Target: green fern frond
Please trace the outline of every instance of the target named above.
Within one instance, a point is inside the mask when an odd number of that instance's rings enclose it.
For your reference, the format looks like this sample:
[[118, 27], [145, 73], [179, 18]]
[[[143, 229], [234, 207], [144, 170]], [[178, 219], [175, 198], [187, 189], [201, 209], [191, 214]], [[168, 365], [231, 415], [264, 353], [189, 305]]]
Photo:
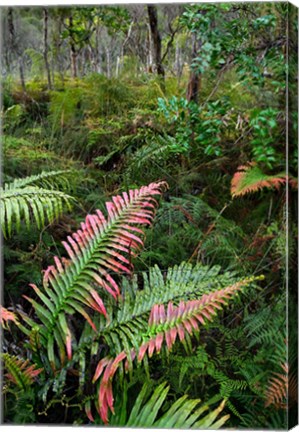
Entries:
[[29, 366], [29, 360], [25, 360], [17, 358], [16, 356], [12, 356], [5, 352], [2, 356], [4, 363], [4, 365], [8, 372], [5, 376], [11, 381], [19, 387], [20, 389], [25, 390], [32, 384], [36, 376], [40, 374], [44, 370], [41, 368], [37, 369], [35, 364]]
[[150, 397], [148, 394], [148, 385], [144, 384], [133, 406], [129, 417], [124, 426], [129, 427], [134, 427], [168, 429], [207, 429], [205, 428], [218, 429], [228, 420], [229, 415], [223, 416], [217, 420], [217, 418], [224, 407], [225, 403], [221, 403], [216, 409], [202, 417], [203, 413], [208, 410], [208, 404], [200, 404], [200, 399], [191, 400], [186, 394], [172, 404], [170, 408], [161, 416], [159, 411], [163, 411], [163, 406], [169, 391], [169, 386], [165, 383], [161, 383], [154, 391]]
[[163, 164], [176, 154], [180, 153], [180, 150], [177, 145], [175, 138], [168, 135], [156, 135], [154, 139], [148, 140], [145, 145], [144, 145], [135, 152], [131, 162], [127, 171], [131, 173], [137, 170], [139, 170], [154, 163], [157, 164]]
[[48, 189], [58, 189], [62, 187], [64, 189], [69, 189], [69, 183], [67, 177], [72, 171], [70, 170], [58, 170], [56, 171], [49, 171], [43, 172], [39, 174], [16, 179], [4, 185], [4, 191], [6, 191], [14, 189], [18, 189], [30, 186], [36, 186]]
[[164, 202], [158, 211], [155, 221], [154, 228], [149, 234], [149, 243], [152, 247], [142, 253], [142, 259], [168, 267], [173, 265], [177, 260], [179, 255], [181, 261], [186, 261], [192, 257], [192, 261], [200, 261], [207, 264], [212, 262], [219, 264], [224, 267], [232, 266], [240, 268], [240, 262], [239, 257], [241, 256], [245, 246], [246, 236], [240, 227], [233, 221], [225, 218], [212, 208], [203, 200], [199, 197], [190, 195], [185, 195], [181, 198], [171, 197], [170, 202]]
[[70, 196], [60, 191], [44, 189], [32, 186], [28, 186], [23, 188], [9, 188], [0, 190], [0, 215], [2, 230], [5, 238], [11, 236], [12, 232], [13, 222], [17, 232], [20, 228], [23, 219], [28, 229], [31, 223], [31, 219], [34, 219], [39, 229], [46, 225], [46, 221], [51, 222], [62, 214], [63, 210], [63, 206], [65, 203], [70, 210], [71, 206], [71, 202], [75, 199]]

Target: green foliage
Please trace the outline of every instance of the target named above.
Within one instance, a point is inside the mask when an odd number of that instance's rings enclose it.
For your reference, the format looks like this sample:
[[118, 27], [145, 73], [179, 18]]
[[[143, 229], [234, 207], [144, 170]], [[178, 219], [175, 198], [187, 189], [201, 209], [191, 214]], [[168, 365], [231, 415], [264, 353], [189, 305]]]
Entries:
[[24, 107], [20, 104], [15, 104], [7, 108], [4, 114], [2, 121], [3, 121], [5, 126], [4, 131], [5, 132], [11, 130], [13, 130], [18, 126], [24, 121], [25, 113]]
[[[68, 158], [63, 158], [47, 148], [43, 141], [36, 142], [32, 137], [25, 138], [16, 136], [4, 135], [3, 137], [3, 173], [5, 182], [10, 181], [17, 177], [31, 176], [33, 174], [37, 174], [43, 171], [52, 171], [72, 169], [74, 171], [79, 169], [83, 165]], [[76, 183], [75, 181], [76, 177], [72, 175], [72, 183]]]
[[[142, 242], [134, 233], [142, 232], [133, 225], [149, 223], [153, 214], [155, 200], [151, 197], [160, 193], [164, 183], [150, 185], [135, 192], [116, 197], [106, 205], [109, 216], [108, 221], [99, 210], [96, 216], [88, 215], [80, 230], [63, 243], [70, 259], [68, 261], [55, 257], [55, 266], [50, 266], [45, 273], [43, 281], [44, 288], [43, 292], [31, 283], [39, 301], [26, 297], [33, 305], [40, 324], [25, 314], [20, 313], [25, 325], [18, 323], [18, 328], [27, 335], [30, 341], [28, 346], [36, 359], [49, 374], [49, 378], [42, 393], [47, 392], [52, 380], [54, 393], [59, 395], [66, 383], [66, 369], [79, 365], [79, 394], [83, 390], [87, 361], [86, 356], [91, 349], [91, 357], [98, 351], [99, 336], [104, 341], [109, 351], [109, 357], [103, 357], [98, 364], [92, 383], [96, 382], [105, 368], [105, 372], [99, 387], [100, 404], [95, 406], [105, 424], [108, 420], [108, 405], [113, 411], [112, 392], [111, 386], [107, 386], [107, 378], [111, 380], [122, 360], [127, 359], [130, 370], [135, 356], [146, 365], [154, 350], [160, 351], [164, 335], [168, 352], [176, 339], [173, 333], [175, 329], [188, 352], [192, 344], [191, 339], [193, 332], [198, 333], [197, 320], [203, 325], [212, 320], [218, 309], [230, 299], [242, 286], [250, 284], [253, 279], [236, 281], [235, 275], [229, 273], [219, 274], [219, 267], [211, 268], [184, 264], [169, 270], [166, 279], [157, 267], [152, 270], [148, 276], [144, 274], [144, 285], [141, 291], [136, 278], [132, 283], [123, 279], [121, 297], [122, 301], [117, 305], [112, 303], [103, 292], [107, 305], [107, 309], [92, 284], [96, 282], [106, 291], [114, 297], [120, 294], [116, 280], [106, 271], [121, 272], [130, 272], [130, 262], [116, 250], [132, 254]], [[76, 311], [88, 321], [77, 344], [71, 330], [69, 317], [74, 315]], [[188, 420], [197, 427], [201, 425], [209, 426], [223, 407], [222, 405], [199, 422], [192, 415]], [[85, 304], [109, 319], [108, 323], [99, 315], [92, 318], [84, 308]], [[158, 423], [162, 427], [169, 424], [170, 418], [165, 414]], [[180, 412], [179, 407], [185, 398], [176, 401], [171, 409]], [[53, 382], [51, 376], [58, 367], [61, 367]], [[41, 350], [47, 354], [43, 359], [39, 354]], [[216, 424], [221, 425], [225, 418], [221, 418]], [[160, 403], [164, 400], [159, 389]], [[163, 304], [168, 305], [167, 316]], [[60, 363], [55, 355], [59, 351]], [[90, 418], [90, 408], [87, 404], [87, 410]], [[65, 365], [65, 352], [68, 359]], [[179, 305], [175, 307], [170, 300]]]
[[[2, 221], [6, 237], [3, 250], [4, 266], [3, 319], [4, 421], [8, 423], [99, 425], [153, 427], [208, 427], [286, 429], [297, 420], [297, 336], [294, 332], [297, 298], [291, 282], [296, 280], [297, 238], [296, 170], [297, 164], [297, 12], [289, 3], [263, 3], [255, 4], [204, 4], [157, 6], [161, 55], [165, 78], [155, 75], [155, 45], [150, 37], [147, 8], [112, 6], [3, 9], [3, 109], [1, 115], [3, 129]], [[153, 195], [140, 197], [141, 187], [155, 179], [167, 180], [169, 188], [159, 210]], [[285, 100], [287, 80], [289, 108], [289, 171], [286, 177], [285, 129], [286, 125]], [[197, 103], [189, 102], [193, 78], [199, 81]], [[67, 192], [79, 202], [71, 214], [62, 214], [63, 206], [74, 202]], [[144, 236], [140, 226], [153, 223]], [[235, 295], [244, 284], [242, 296]], [[48, 41], [44, 40], [47, 23]], [[108, 216], [101, 213], [106, 207]]]
[[237, 268], [243, 263], [236, 258], [241, 256], [245, 245], [245, 235], [241, 228], [233, 221], [225, 218], [207, 204], [202, 198], [186, 195], [180, 198], [171, 197], [170, 202], [164, 202], [162, 206], [158, 211], [155, 225], [155, 229], [148, 234], [148, 246], [141, 256], [142, 260], [152, 263], [158, 263], [164, 268], [173, 265], [178, 255], [181, 261], [192, 259], [194, 262], [212, 263], [223, 265], [227, 267]]
[[265, 110], [256, 109], [251, 114], [250, 125], [253, 130], [253, 138], [251, 141], [253, 158], [256, 162], [264, 164], [268, 168], [272, 169], [274, 164], [277, 164], [278, 160], [277, 151], [276, 153], [275, 147], [281, 139], [281, 135], [277, 123], [277, 116], [283, 114], [275, 109], [269, 108]]
[[44, 59], [42, 54], [34, 49], [28, 48], [25, 52], [26, 55], [28, 55], [31, 61], [31, 70], [30, 72], [33, 78], [36, 79], [43, 75], [44, 71]]
[[[117, 273], [123, 272], [130, 273], [132, 264], [118, 251], [133, 253], [141, 247], [143, 241], [133, 233], [135, 232], [143, 234], [141, 230], [128, 224], [150, 224], [153, 214], [152, 195], [159, 195], [166, 183], [153, 184], [142, 188], [135, 193], [131, 191], [129, 196], [125, 193], [121, 196], [114, 197], [114, 201], [106, 204], [108, 215], [107, 220], [99, 209], [95, 215], [88, 215], [80, 230], [63, 243], [71, 261], [70, 263], [62, 261], [55, 256], [55, 266], [50, 266], [45, 273], [43, 280], [44, 293], [33, 284], [31, 286], [42, 302], [42, 306], [32, 299], [27, 298], [33, 305], [41, 324], [39, 331], [42, 337], [41, 342], [43, 346], [47, 348], [48, 358], [51, 366], [55, 371], [56, 365], [54, 351], [54, 342], [58, 346], [62, 365], [64, 363], [65, 353], [64, 344], [70, 361], [72, 355], [72, 335], [66, 320], [65, 312], [72, 315], [77, 311], [85, 318], [94, 330], [97, 330], [88, 313], [82, 308], [86, 305], [107, 317], [107, 313], [103, 301], [93, 287], [94, 282], [99, 284], [101, 288], [115, 298], [119, 296], [119, 289], [115, 280], [107, 271], [112, 270]], [[31, 319], [25, 319], [31, 328], [36, 326]], [[30, 330], [26, 330], [26, 334], [30, 334]]]
[[[16, 231], [20, 230], [22, 220], [24, 220], [28, 230], [30, 227], [30, 219], [34, 219], [39, 229], [45, 226], [46, 220], [50, 223], [61, 215], [63, 211], [63, 206], [65, 203], [70, 210], [71, 203], [74, 199], [70, 196], [62, 192], [53, 189], [62, 183], [65, 184], [65, 177], [66, 171], [55, 171], [57, 172], [41, 173], [40, 175], [28, 177], [23, 179], [17, 179], [1, 188], [1, 199], [0, 203], [1, 223], [2, 230], [5, 237], [12, 235], [12, 226], [15, 222]], [[38, 186], [50, 186], [50, 190]]]
[[140, 279], [135, 276], [131, 282], [124, 280], [122, 285], [123, 289], [122, 293], [123, 301], [122, 309], [118, 311], [110, 325], [106, 325], [102, 322], [104, 338], [111, 351], [111, 354], [116, 355], [123, 350], [130, 352], [131, 347], [137, 347], [141, 344], [143, 336], [148, 332], [148, 316], [155, 304], [167, 304], [172, 301], [176, 304], [181, 300], [193, 300], [204, 294], [212, 292], [233, 284], [237, 281], [236, 276], [232, 273], [220, 274], [220, 267], [215, 266], [211, 268], [199, 264], [195, 266], [186, 263], [182, 263], [178, 266], [168, 269], [167, 274], [163, 275], [162, 271], [156, 266], [147, 273], [142, 273], [142, 290], [140, 290]]
[[[166, 383], [163, 383], [154, 389], [153, 394], [149, 393], [149, 386], [145, 383], [138, 395], [127, 420], [122, 423], [115, 421], [111, 425], [130, 427], [165, 428], [191, 428], [195, 429], [204, 428], [218, 429], [226, 422], [229, 416], [223, 416], [217, 419], [224, 406], [224, 403], [210, 413], [206, 414], [202, 418], [202, 414], [208, 409], [208, 405], [204, 404], [199, 407], [200, 399], [194, 400], [188, 399], [187, 395], [181, 397], [167, 410], [163, 409], [169, 390], [169, 385], [167, 388]], [[159, 415], [159, 412], [163, 412], [163, 416]]]
[[175, 125], [175, 138], [178, 149], [182, 152], [192, 155], [207, 157], [208, 156], [223, 156], [223, 150], [220, 144], [220, 137], [228, 126], [228, 122], [232, 120], [228, 115], [231, 105], [228, 98], [219, 99], [213, 102], [208, 102], [206, 105], [200, 106], [183, 98], [179, 99], [173, 97], [167, 101], [160, 98], [158, 100], [160, 113], [161, 111], [169, 123]]

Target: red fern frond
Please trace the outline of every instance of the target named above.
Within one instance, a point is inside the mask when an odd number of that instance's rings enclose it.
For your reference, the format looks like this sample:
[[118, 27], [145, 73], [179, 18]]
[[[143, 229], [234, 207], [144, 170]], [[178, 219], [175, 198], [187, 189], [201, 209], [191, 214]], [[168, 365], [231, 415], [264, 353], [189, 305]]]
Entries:
[[277, 408], [286, 408], [287, 406], [286, 401], [287, 397], [288, 385], [288, 363], [282, 363], [281, 366], [285, 373], [283, 374], [274, 372], [272, 377], [269, 381], [269, 383], [265, 393], [266, 400], [265, 403], [265, 407], [273, 405]]
[[280, 173], [276, 175], [270, 175], [264, 174], [258, 166], [254, 163], [250, 163], [247, 165], [239, 167], [237, 172], [235, 173], [231, 182], [231, 193], [233, 197], [247, 195], [245, 194], [256, 192], [264, 188], [273, 189], [273, 188], [278, 189], [288, 181], [293, 188], [297, 187], [297, 181], [294, 177], [288, 176], [284, 173]]
[[167, 309], [162, 305], [154, 305], [151, 311], [148, 323], [149, 326], [148, 333], [143, 337], [149, 339], [140, 345], [138, 352], [133, 348], [129, 354], [123, 351], [114, 359], [107, 357], [102, 359], [97, 366], [93, 379], [93, 384], [103, 375], [99, 388], [97, 409], [103, 421], [108, 424], [108, 410], [114, 413], [113, 404], [112, 380], [120, 364], [125, 361], [125, 370], [128, 370], [129, 366], [128, 356], [132, 362], [137, 358], [137, 362], [141, 362], [146, 354], [150, 357], [156, 352], [159, 353], [164, 341], [168, 350], [170, 350], [178, 337], [182, 343], [187, 332], [190, 336], [199, 330], [199, 324], [205, 325], [208, 321], [212, 321], [218, 310], [222, 309], [222, 306], [227, 304], [228, 300], [239, 292], [242, 288], [250, 283], [253, 279], [246, 279], [233, 285], [211, 293], [203, 295], [199, 300], [181, 301], [178, 306], [174, 306], [172, 302], [168, 303]]
[[273, 374], [269, 381], [265, 394], [266, 399], [265, 404], [265, 408], [273, 404], [277, 409], [282, 408], [286, 409], [298, 401], [298, 387], [297, 376], [289, 370], [289, 367], [287, 363], [282, 363], [281, 367], [285, 373], [273, 373]]

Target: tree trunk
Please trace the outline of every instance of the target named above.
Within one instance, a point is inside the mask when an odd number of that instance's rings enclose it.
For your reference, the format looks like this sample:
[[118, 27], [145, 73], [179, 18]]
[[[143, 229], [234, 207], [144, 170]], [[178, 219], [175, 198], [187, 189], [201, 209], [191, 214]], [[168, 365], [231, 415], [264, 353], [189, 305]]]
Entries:
[[102, 64], [101, 57], [102, 57], [101, 53], [100, 40], [99, 42], [100, 36], [100, 27], [97, 23], [95, 35], [95, 72], [99, 73], [100, 75], [102, 72]]
[[71, 74], [72, 78], [77, 78], [78, 74], [77, 69], [77, 53], [75, 45], [72, 34], [73, 32], [73, 19], [72, 15], [70, 15], [69, 20], [70, 41], [70, 47], [71, 67]]
[[47, 8], [43, 8], [44, 28], [44, 46], [43, 53], [46, 71], [48, 85], [48, 89], [51, 90], [52, 89], [51, 76], [50, 67], [48, 59], [48, 12]]
[[154, 52], [153, 54], [154, 62], [157, 74], [162, 78], [164, 83], [165, 72], [162, 64], [161, 57], [161, 37], [158, 28], [158, 19], [157, 10], [156, 6], [152, 5], [147, 5], [150, 26], [152, 43]]
[[53, 71], [52, 76], [54, 76], [56, 64], [57, 66], [58, 71], [62, 85], [63, 87], [64, 85], [64, 58], [61, 51], [62, 40], [60, 36], [62, 32], [63, 24], [64, 20], [62, 15], [58, 15], [60, 16], [58, 18], [54, 20], [55, 26], [54, 35], [53, 33], [54, 45], [54, 52], [52, 57], [53, 67]]
[[106, 49], [106, 60], [107, 74], [107, 78], [110, 79], [111, 77], [111, 55], [110, 50], [107, 46]]
[[[187, 99], [190, 103], [190, 101], [195, 101], [193, 102], [198, 103], [198, 97], [200, 89], [201, 79], [201, 74], [191, 69], [190, 74], [187, 91]], [[194, 32], [192, 35], [192, 60], [196, 58], [197, 55], [201, 45], [201, 43], [197, 38], [196, 34]]]
[[19, 66], [20, 76], [21, 86], [23, 90], [23, 92], [26, 92], [25, 76], [24, 73], [24, 61], [22, 56], [20, 56], [19, 59]]
[[121, 64], [121, 56], [117, 56], [116, 66], [115, 73], [115, 77], [118, 78], [119, 76]]
[[147, 41], [147, 45], [146, 62], [146, 66], [147, 72], [153, 73], [153, 61], [152, 52], [153, 54], [152, 41], [150, 25], [148, 23]]
[[178, 42], [176, 42], [175, 57], [175, 62], [174, 67], [177, 78], [180, 80], [182, 73], [182, 66], [183, 66], [182, 62], [181, 53], [181, 49]]
[[17, 48], [16, 43], [15, 35], [15, 31], [13, 19], [13, 10], [12, 8], [8, 8], [8, 23], [9, 35], [9, 39], [11, 50], [16, 56], [18, 59], [19, 68], [21, 85], [24, 92], [26, 92], [26, 88], [24, 70], [23, 57]]

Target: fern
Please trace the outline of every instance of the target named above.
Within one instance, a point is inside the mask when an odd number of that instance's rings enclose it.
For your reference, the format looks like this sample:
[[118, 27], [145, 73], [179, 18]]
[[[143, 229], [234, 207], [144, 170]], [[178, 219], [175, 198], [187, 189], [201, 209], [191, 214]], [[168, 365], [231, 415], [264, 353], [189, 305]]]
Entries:
[[[200, 399], [193, 400], [184, 395], [171, 405], [167, 410], [163, 409], [169, 392], [169, 387], [165, 382], [156, 387], [152, 394], [149, 391], [149, 385], [145, 383], [137, 397], [135, 402], [131, 409], [130, 415], [126, 421], [120, 422], [118, 418], [112, 418], [111, 425], [130, 427], [169, 429], [180, 429], [184, 428], [201, 429], [205, 428], [218, 429], [228, 420], [229, 415], [223, 416], [217, 420], [217, 418], [224, 407], [225, 403], [221, 403], [216, 409], [202, 417], [202, 414], [208, 410], [208, 404], [200, 404]], [[163, 411], [163, 415], [159, 414]]]
[[123, 361], [125, 361], [124, 367], [128, 370], [132, 364], [132, 361], [136, 358], [139, 363], [144, 359], [146, 352], [150, 358], [155, 351], [159, 353], [164, 341], [169, 351], [178, 337], [183, 344], [187, 338], [199, 331], [198, 323], [205, 325], [207, 321], [212, 321], [217, 309], [222, 309], [222, 305], [239, 291], [244, 286], [248, 285], [252, 280], [244, 280], [223, 289], [202, 296], [200, 300], [191, 300], [187, 302], [181, 301], [177, 307], [173, 306], [172, 302], [168, 303], [167, 312], [163, 305], [155, 305], [152, 309], [148, 323], [148, 329], [146, 333], [141, 335], [142, 342], [137, 350], [133, 348], [130, 352], [121, 351], [115, 358], [105, 357], [99, 362], [92, 381], [95, 382], [102, 376], [99, 388], [98, 410], [100, 415], [104, 422], [108, 422], [108, 409], [114, 412], [113, 403], [112, 379]]
[[[131, 260], [143, 245], [144, 232], [139, 226], [151, 225], [157, 206], [154, 196], [160, 195], [167, 186], [165, 182], [158, 182], [112, 198], [106, 205], [108, 218], [98, 209], [94, 215], [88, 215], [78, 231], [62, 243], [69, 258], [54, 257], [55, 264], [48, 267], [43, 276], [43, 290], [31, 283], [36, 298], [25, 297], [33, 306], [35, 315], [29, 316], [23, 312], [19, 312], [22, 320], [17, 327], [26, 334], [26, 348], [31, 350], [34, 362], [46, 371], [47, 379], [38, 396], [45, 402], [49, 391], [57, 395], [61, 394], [74, 373], [78, 378], [78, 398], [87, 393], [87, 397], [79, 402], [80, 408], [87, 402], [86, 413], [91, 414], [89, 402], [97, 395], [96, 408], [103, 422], [108, 423], [109, 411], [114, 412], [112, 384], [114, 375], [119, 371], [120, 381], [125, 382], [124, 371], [132, 372], [133, 368], [142, 364], [145, 370], [152, 355], [161, 351], [170, 352], [177, 339], [190, 351], [194, 337], [198, 338], [199, 328], [211, 322], [222, 307], [244, 287], [257, 278], [238, 279], [232, 272], [221, 273], [219, 266], [210, 267], [183, 263], [170, 269], [166, 274], [156, 267], [143, 274], [143, 287], [139, 278], [130, 279], [133, 266]], [[84, 327], [73, 327], [78, 314], [84, 317]], [[233, 383], [237, 389], [242, 385], [241, 381]], [[130, 275], [129, 280], [123, 275]], [[82, 333], [77, 341], [77, 334]]]
[[6, 326], [4, 325], [8, 322], [6, 321], [12, 321], [16, 323], [18, 323], [18, 319], [16, 315], [12, 312], [8, 310], [0, 305], [0, 322], [2, 326]]
[[272, 404], [273, 404], [278, 408], [285, 408], [289, 405], [286, 402], [287, 397], [288, 383], [288, 364], [286, 363], [280, 365], [283, 370], [284, 374], [280, 373], [274, 373], [269, 381], [265, 394], [266, 399], [265, 408]]
[[131, 173], [141, 169], [149, 166], [154, 163], [155, 164], [163, 164], [176, 154], [182, 153], [182, 151], [176, 142], [175, 138], [168, 135], [157, 135], [149, 141], [148, 139], [145, 145], [144, 145], [135, 152], [131, 162], [127, 171]]
[[28, 230], [30, 227], [32, 217], [40, 229], [45, 226], [46, 220], [51, 223], [62, 214], [64, 203], [70, 210], [73, 198], [63, 192], [54, 189], [60, 187], [68, 187], [68, 183], [66, 175], [71, 171], [61, 170], [59, 171], [42, 172], [41, 174], [13, 180], [12, 182], [6, 184], [0, 190], [1, 197], [0, 200], [0, 217], [2, 230], [5, 238], [10, 237], [12, 233], [13, 223], [17, 232], [20, 230], [22, 220], [24, 220]]
[[11, 236], [13, 222], [15, 222], [16, 230], [19, 231], [21, 226], [21, 221], [23, 218], [28, 229], [30, 228], [30, 220], [32, 216], [40, 230], [45, 225], [47, 219], [50, 223], [51, 222], [62, 214], [63, 210], [63, 204], [67, 205], [70, 210], [71, 206], [71, 203], [74, 199], [70, 196], [62, 192], [54, 190], [48, 190], [36, 187], [29, 186], [24, 188], [0, 190], [1, 195], [0, 204], [0, 214], [2, 230], [5, 238]]
[[21, 389], [24, 390], [33, 383], [35, 377], [39, 375], [43, 370], [42, 368], [36, 368], [35, 364], [29, 366], [29, 360], [18, 359], [16, 356], [12, 356], [6, 353], [1, 355], [4, 361], [4, 365], [8, 372], [6, 375], [7, 378], [15, 384]]
[[291, 186], [295, 188], [297, 187], [297, 180], [290, 176], [286, 175], [286, 173], [281, 173], [274, 175], [270, 175], [264, 174], [260, 168], [254, 163], [249, 164], [244, 166], [240, 166], [234, 176], [231, 183], [231, 193], [233, 197], [247, 195], [245, 194], [256, 192], [264, 188], [272, 189], [274, 188], [278, 189], [288, 181], [290, 181]]
[[164, 202], [160, 209], [158, 210], [153, 230], [149, 233], [148, 240], [149, 247], [142, 253], [142, 259], [147, 260], [151, 263], [157, 263], [165, 268], [171, 266], [179, 260], [184, 261], [192, 260], [194, 262], [200, 261], [206, 264], [216, 263], [227, 268], [237, 267], [239, 271], [241, 262], [239, 258], [244, 250], [246, 238], [245, 234], [239, 226], [233, 221], [225, 218], [212, 208], [201, 198], [190, 195], [185, 195], [181, 198], [171, 197], [170, 202]]
[[[202, 295], [218, 290], [229, 285], [238, 282], [235, 273], [227, 272], [221, 275], [219, 266], [210, 267], [199, 264], [195, 265], [188, 263], [181, 263], [180, 265], [169, 268], [166, 275], [156, 266], [150, 269], [148, 274], [144, 272], [142, 275], [142, 290], [141, 287], [141, 280], [135, 275], [132, 281], [123, 278], [122, 283], [122, 290], [121, 294], [122, 300], [117, 309], [114, 313], [110, 313], [111, 321], [107, 326], [107, 321], [98, 316], [95, 323], [101, 336], [109, 348], [110, 355], [116, 355], [124, 350], [129, 353], [132, 347], [138, 348], [142, 342], [142, 335], [147, 333], [148, 327], [148, 317], [153, 307], [157, 304], [163, 304], [167, 305], [170, 301], [177, 305], [181, 299], [186, 301], [197, 299]], [[81, 350], [87, 344], [96, 339], [91, 329], [86, 329], [82, 338], [84, 345], [80, 344]]]
[[[54, 342], [56, 342], [60, 354], [61, 362], [64, 363], [65, 355], [65, 344], [68, 358], [72, 358], [72, 335], [66, 319], [65, 313], [72, 315], [77, 312], [85, 318], [94, 330], [97, 330], [89, 315], [83, 307], [87, 306], [105, 316], [107, 315], [106, 309], [102, 300], [94, 286], [96, 284], [115, 298], [119, 297], [120, 293], [116, 280], [111, 276], [110, 272], [131, 274], [132, 264], [124, 255], [124, 253], [134, 256], [143, 244], [140, 238], [143, 234], [142, 230], [134, 225], [150, 225], [157, 203], [153, 196], [159, 195], [166, 186], [164, 182], [151, 184], [138, 190], [131, 190], [129, 194], [125, 192], [120, 196], [113, 197], [113, 202], [106, 203], [108, 219], [98, 209], [96, 214], [87, 216], [85, 222], [81, 224], [81, 229], [68, 238], [63, 244], [69, 256], [69, 260], [61, 260], [55, 256], [55, 266], [50, 266], [45, 272], [43, 281], [44, 292], [40, 291], [35, 285], [31, 285], [37, 295], [42, 302], [43, 306], [31, 298], [25, 297], [33, 304], [36, 313], [41, 323], [39, 330], [42, 344], [47, 347], [48, 356], [51, 366], [55, 370]], [[24, 319], [30, 327], [36, 327], [35, 323], [24, 315]], [[30, 335], [30, 330], [24, 330]]]
[[71, 170], [59, 170], [55, 171], [49, 171], [43, 172], [37, 175], [27, 176], [29, 177], [15, 179], [11, 182], [4, 185], [4, 192], [13, 189], [18, 189], [30, 186], [36, 186], [51, 189], [59, 189], [61, 186], [64, 190], [69, 188], [69, 183], [67, 177], [68, 174], [71, 173]]

